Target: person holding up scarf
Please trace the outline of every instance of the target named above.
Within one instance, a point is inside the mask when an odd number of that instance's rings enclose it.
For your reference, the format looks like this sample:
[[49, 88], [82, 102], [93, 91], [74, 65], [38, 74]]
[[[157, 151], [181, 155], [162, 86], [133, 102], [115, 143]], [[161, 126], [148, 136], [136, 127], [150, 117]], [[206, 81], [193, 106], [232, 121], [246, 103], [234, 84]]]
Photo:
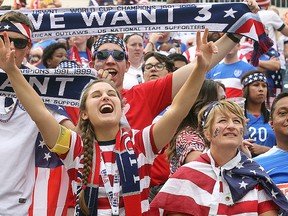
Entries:
[[[65, 187], [60, 187], [68, 183], [68, 175], [62, 169], [64, 168], [56, 155], [46, 152], [47, 148], [43, 145], [39, 130], [19, 101], [16, 97], [10, 98], [4, 93], [0, 98], [0, 167], [1, 171], [0, 176], [0, 182], [4, 186], [0, 188], [0, 215], [27, 215], [35, 210], [39, 213], [35, 215], [44, 215], [38, 212], [45, 212], [48, 208], [51, 216], [55, 208], [60, 212], [64, 211], [64, 202], [50, 202], [50, 197], [58, 196], [62, 197], [66, 196]], [[15, 67], [22, 69], [29, 69], [29, 65], [24, 64], [25, 58], [31, 49], [32, 43], [32, 32], [34, 29], [32, 23], [26, 15], [18, 11], [8, 11], [0, 16], [0, 37], [3, 38], [4, 31], [6, 36], [11, 42], [11, 50], [13, 50], [15, 61]], [[63, 108], [57, 105], [45, 104], [58, 122], [72, 129], [75, 127], [69, 119]], [[51, 188], [45, 187], [49, 178], [53, 184], [53, 190], [49, 190]], [[7, 85], [11, 89], [9, 81], [3, 84], [6, 80], [1, 79], [3, 86]], [[41, 185], [41, 194], [37, 190], [36, 185]], [[56, 176], [61, 176], [61, 178], [52, 178]], [[67, 175], [67, 180], [63, 177]]]
[[[149, 207], [148, 199], [151, 164], [156, 156], [171, 138], [181, 121], [187, 114], [196, 99], [210, 65], [212, 55], [218, 52], [217, 48], [212, 42], [207, 43], [207, 28], [201, 41], [200, 32], [197, 33], [197, 45], [199, 51], [195, 68], [183, 86], [175, 97], [170, 108], [156, 124], [137, 131], [121, 126], [122, 106], [120, 96], [114, 85], [109, 81], [100, 79], [90, 83], [84, 88], [80, 100], [80, 117], [79, 121], [80, 135], [60, 125], [45, 107], [42, 100], [25, 79], [15, 64], [15, 56], [14, 51], [10, 49], [11, 44], [6, 32], [4, 32], [4, 42], [0, 39], [0, 66], [6, 73], [17, 96], [32, 119], [37, 124], [47, 146], [60, 157], [67, 168], [69, 176], [72, 181], [72, 188], [77, 195], [76, 215], [125, 215], [129, 216], [142, 215], [148, 215]], [[119, 61], [124, 60], [125, 55], [117, 55]], [[112, 51], [109, 56], [116, 57]]]

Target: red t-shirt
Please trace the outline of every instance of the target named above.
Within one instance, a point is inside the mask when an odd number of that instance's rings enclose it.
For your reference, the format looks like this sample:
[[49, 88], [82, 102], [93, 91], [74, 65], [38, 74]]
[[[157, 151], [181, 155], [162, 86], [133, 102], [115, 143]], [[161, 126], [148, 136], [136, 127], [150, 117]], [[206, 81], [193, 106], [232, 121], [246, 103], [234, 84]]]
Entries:
[[[153, 81], [151, 81], [135, 86], [128, 90], [124, 89], [122, 91], [122, 99], [124, 100], [126, 117], [132, 129], [142, 129], [147, 126], [151, 124], [154, 118], [166, 108], [172, 101], [172, 74], [169, 74], [163, 78]], [[79, 109], [74, 107], [66, 107], [66, 110], [72, 120], [74, 124], [77, 124], [79, 115]]]

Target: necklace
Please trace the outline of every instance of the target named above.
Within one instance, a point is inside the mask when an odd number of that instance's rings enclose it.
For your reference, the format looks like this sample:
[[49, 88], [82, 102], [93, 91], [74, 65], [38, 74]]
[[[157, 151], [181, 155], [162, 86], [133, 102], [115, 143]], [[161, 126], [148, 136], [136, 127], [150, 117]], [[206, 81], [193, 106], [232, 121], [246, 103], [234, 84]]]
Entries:
[[[11, 119], [15, 112], [17, 107], [18, 101], [19, 100], [17, 100], [14, 106], [10, 116], [6, 119], [2, 120], [4, 119], [0, 119], [1, 124], [2, 123], [6, 123]], [[4, 114], [1, 114], [2, 117]]]

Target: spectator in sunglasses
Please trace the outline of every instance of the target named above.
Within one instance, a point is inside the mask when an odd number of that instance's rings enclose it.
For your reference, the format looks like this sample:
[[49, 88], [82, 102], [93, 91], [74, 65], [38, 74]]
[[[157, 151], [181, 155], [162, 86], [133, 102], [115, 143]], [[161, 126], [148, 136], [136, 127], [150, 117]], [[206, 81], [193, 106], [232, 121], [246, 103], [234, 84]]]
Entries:
[[[189, 64], [180, 68], [176, 71], [167, 75], [160, 79], [151, 82], [147, 82], [133, 87], [129, 90], [123, 89], [123, 84], [124, 74], [128, 71], [130, 64], [126, 53], [126, 49], [122, 39], [112, 34], [107, 34], [100, 37], [93, 45], [94, 50], [93, 59], [90, 63], [90, 67], [95, 68], [98, 72], [98, 77], [111, 79], [115, 83], [126, 103], [124, 110], [129, 123], [134, 128], [141, 129], [150, 124], [156, 116], [168, 106], [183, 84], [195, 66], [195, 62], [193, 61]], [[226, 54], [237, 44], [225, 34], [224, 36], [215, 43], [220, 48], [218, 55], [213, 56], [211, 64], [211, 68], [223, 59]], [[252, 11], [257, 11], [257, 3], [253, 0], [248, 0], [248, 4]], [[74, 115], [78, 115], [77, 111]], [[239, 37], [237, 34], [235, 37]], [[120, 59], [119, 56], [123, 56]]]
[[[7, 19], [6, 17], [6, 19], [1, 16], [0, 18], [1, 26], [3, 26], [7, 23], [11, 25], [10, 31], [7, 31], [8, 33], [9, 38], [11, 42], [13, 41], [12, 49], [15, 49], [15, 53], [16, 63], [19, 68], [23, 67], [22, 66], [22, 62], [25, 57], [28, 56], [30, 49], [32, 45], [31, 40], [31, 35], [32, 31], [26, 30], [19, 30], [21, 29], [21, 25], [29, 25], [25, 23], [16, 23], [17, 21], [16, 19], [14, 22], [13, 17], [11, 21], [10, 20], [10, 16], [14, 17], [12, 13]], [[0, 35], [0, 36], [3, 40], [3, 30], [1, 30]], [[32, 24], [30, 24], [29, 28], [33, 28]]]
[[[35, 173], [36, 160], [40, 158], [42, 163], [44, 153], [41, 151], [42, 154], [36, 154], [40, 149], [47, 150], [46, 148], [39, 148], [39, 142], [42, 138], [36, 125], [31, 119], [17, 98], [13, 99], [2, 96], [0, 96], [0, 158], [0, 181], [3, 187], [0, 187], [0, 215], [28, 215], [28, 211], [32, 201], [32, 193], [36, 178]], [[28, 67], [22, 63], [24, 59], [29, 53], [31, 46], [31, 36], [33, 28], [31, 23], [27, 16], [17, 11], [10, 11], [0, 16], [0, 37], [3, 38], [4, 32], [12, 43], [9, 49], [13, 50], [16, 67], [22, 69], [28, 69]], [[34, 211], [34, 208], [41, 211], [48, 211], [44, 209], [39, 204], [40, 200], [45, 200], [46, 203], [51, 202], [45, 194], [47, 188], [43, 187], [43, 182], [48, 182], [44, 175], [40, 175], [47, 168], [41, 167], [37, 167], [38, 174], [36, 182], [41, 184], [41, 192], [34, 190], [34, 197], [37, 198], [37, 202], [33, 204], [31, 210]], [[65, 115], [66, 113], [59, 113], [58, 106], [48, 106], [47, 106], [59, 123], [70, 128], [74, 127]], [[60, 191], [60, 187], [62, 180], [51, 178], [58, 183], [53, 185], [53, 194], [48, 194], [53, 196]], [[62, 175], [62, 171], [63, 165], [54, 169], [52, 173]], [[65, 197], [67, 192], [59, 196]], [[49, 206], [52, 208], [57, 208], [57, 206]], [[5, 26], [10, 28], [3, 28]], [[43, 166], [48, 165], [44, 163]]]

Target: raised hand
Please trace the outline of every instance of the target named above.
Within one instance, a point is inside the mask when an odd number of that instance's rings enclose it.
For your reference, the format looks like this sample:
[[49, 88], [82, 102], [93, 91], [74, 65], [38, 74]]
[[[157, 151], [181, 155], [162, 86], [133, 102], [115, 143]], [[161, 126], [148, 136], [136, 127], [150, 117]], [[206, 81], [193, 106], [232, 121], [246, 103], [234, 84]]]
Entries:
[[1, 38], [0, 41], [0, 68], [4, 70], [7, 73], [11, 72], [9, 71], [14, 71], [17, 67], [16, 63], [15, 62], [15, 50], [13, 50], [11, 49], [11, 45], [7, 32], [4, 32], [3, 34], [4, 38], [4, 42]]
[[246, 1], [249, 8], [250, 8], [251, 12], [256, 13], [259, 11], [259, 7], [257, 2], [254, 0], [244, 0], [245, 3]]
[[218, 53], [218, 49], [217, 47], [212, 41], [208, 42], [207, 41], [208, 29], [206, 28], [201, 40], [200, 32], [198, 31], [196, 36], [197, 54], [196, 52], [197, 62], [197, 66], [202, 68], [203, 70], [207, 70], [207, 72], [212, 60], [212, 55]]

